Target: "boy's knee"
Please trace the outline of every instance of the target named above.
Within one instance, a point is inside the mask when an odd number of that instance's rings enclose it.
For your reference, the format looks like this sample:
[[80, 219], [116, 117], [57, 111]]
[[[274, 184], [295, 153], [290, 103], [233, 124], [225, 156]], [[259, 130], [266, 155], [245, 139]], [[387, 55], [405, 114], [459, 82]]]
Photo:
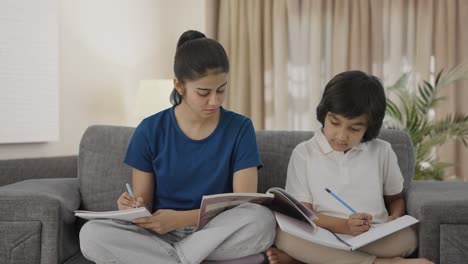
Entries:
[[369, 254], [374, 255], [380, 257], [388, 258], [393, 257], [406, 257], [412, 254], [416, 249], [418, 245], [417, 234], [414, 229], [414, 228], [410, 227], [401, 230], [393, 234], [383, 238], [362, 248], [361, 250]]

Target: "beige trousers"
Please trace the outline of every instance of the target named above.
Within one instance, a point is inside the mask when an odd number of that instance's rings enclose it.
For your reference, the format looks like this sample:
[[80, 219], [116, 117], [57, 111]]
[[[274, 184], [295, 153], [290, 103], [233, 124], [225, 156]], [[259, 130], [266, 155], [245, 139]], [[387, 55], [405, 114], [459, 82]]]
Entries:
[[357, 251], [352, 251], [337, 249], [310, 242], [284, 232], [277, 228], [275, 243], [277, 247], [296, 259], [305, 263], [336, 263], [345, 264], [366, 263], [373, 263], [376, 258], [407, 257], [417, 248], [417, 233], [413, 227], [409, 227], [376, 241], [361, 248]]

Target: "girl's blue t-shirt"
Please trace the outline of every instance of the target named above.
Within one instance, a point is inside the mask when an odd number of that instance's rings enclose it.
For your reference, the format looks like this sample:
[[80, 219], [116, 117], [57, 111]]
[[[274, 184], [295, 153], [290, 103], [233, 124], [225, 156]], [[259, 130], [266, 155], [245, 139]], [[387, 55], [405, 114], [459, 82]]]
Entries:
[[221, 114], [219, 122], [216, 128], [207, 138], [200, 140], [194, 140], [187, 137], [180, 129], [176, 121], [174, 113], [174, 106], [144, 119], [136, 128], [129, 144], [124, 162], [130, 166], [141, 171], [153, 173], [155, 178], [153, 205], [153, 210], [163, 209], [188, 210], [199, 208], [202, 196], [206, 195], [233, 192], [233, 174], [237, 171], [252, 167], [262, 167], [256, 142], [255, 130], [249, 118], [221, 108]]

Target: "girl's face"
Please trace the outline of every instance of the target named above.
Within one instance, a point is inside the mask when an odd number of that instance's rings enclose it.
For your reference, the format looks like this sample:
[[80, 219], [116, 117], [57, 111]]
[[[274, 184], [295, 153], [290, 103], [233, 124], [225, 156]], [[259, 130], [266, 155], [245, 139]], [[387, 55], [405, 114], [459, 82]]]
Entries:
[[197, 80], [193, 81], [187, 81], [183, 84], [176, 79], [174, 83], [177, 90], [183, 97], [182, 103], [184, 103], [198, 116], [202, 118], [208, 118], [216, 116], [219, 112], [225, 98], [227, 82], [227, 73], [209, 73], [208, 75]]
[[345, 152], [349, 150], [354, 146], [360, 143], [368, 127], [368, 118], [366, 114], [364, 114], [352, 119], [349, 119], [341, 115], [328, 112], [325, 118], [324, 123], [323, 133], [332, 149], [336, 151]]

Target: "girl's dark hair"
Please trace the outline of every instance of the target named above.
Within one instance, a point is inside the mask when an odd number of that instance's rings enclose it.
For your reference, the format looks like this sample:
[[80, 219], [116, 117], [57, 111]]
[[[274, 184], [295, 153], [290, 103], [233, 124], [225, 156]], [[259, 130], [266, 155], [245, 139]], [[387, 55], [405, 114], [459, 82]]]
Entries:
[[318, 121], [323, 125], [328, 112], [338, 114], [351, 119], [359, 116], [366, 113], [368, 117], [368, 127], [366, 132], [363, 137], [362, 143], [376, 138], [381, 128], [385, 114], [386, 104], [386, 98], [384, 89], [380, 80], [376, 77], [360, 71], [348, 71], [339, 74], [330, 80], [326, 86], [321, 100], [316, 110]]
[[[174, 60], [174, 69], [175, 77], [181, 82], [197, 80], [207, 75], [209, 71], [212, 71], [220, 73], [229, 73], [229, 63], [227, 54], [221, 44], [215, 40], [208, 38], [201, 32], [193, 30], [190, 30], [183, 33], [178, 40], [176, 52]], [[180, 104], [182, 100], [182, 96], [174, 89], [171, 94], [170, 99], [172, 104], [176, 105]]]

